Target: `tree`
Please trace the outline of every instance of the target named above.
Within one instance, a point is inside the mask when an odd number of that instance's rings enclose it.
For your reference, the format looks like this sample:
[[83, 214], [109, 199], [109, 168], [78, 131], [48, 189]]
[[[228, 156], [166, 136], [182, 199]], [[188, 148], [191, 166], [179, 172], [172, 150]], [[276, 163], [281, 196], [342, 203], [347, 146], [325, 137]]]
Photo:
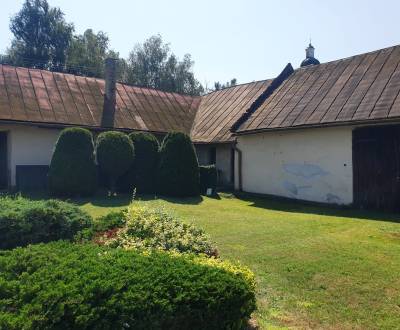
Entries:
[[203, 88], [199, 82], [195, 79], [192, 69], [194, 64], [189, 54], [185, 55], [181, 62], [171, 51], [169, 45], [164, 43], [160, 35], [155, 35], [146, 40], [143, 44], [137, 44], [129, 56], [127, 63], [126, 82], [131, 84], [154, 88], [170, 92], [174, 92], [193, 95], [198, 95], [203, 92]]
[[50, 7], [47, 0], [26, 0], [22, 8], [11, 20], [10, 29], [14, 36], [11, 46], [7, 51], [11, 62], [16, 65], [26, 66], [35, 68], [56, 70], [60, 71], [64, 69], [67, 49], [71, 41], [74, 29], [73, 25], [65, 21], [64, 15], [60, 9]]
[[199, 169], [197, 157], [192, 143], [189, 136], [183, 133], [177, 132], [171, 132], [166, 135], [161, 146], [160, 151], [159, 182], [159, 192], [165, 195], [182, 197], [191, 196], [197, 196], [199, 193]]
[[131, 140], [125, 133], [114, 131], [100, 133], [97, 139], [97, 144], [96, 151], [98, 164], [102, 172], [108, 177], [110, 186], [109, 186], [111, 194], [115, 194], [116, 183], [119, 177], [126, 173], [131, 166], [134, 160], [134, 148]]
[[214, 90], [217, 91], [225, 88], [232, 87], [237, 85], [237, 80], [236, 78], [232, 78], [231, 80], [225, 83], [215, 82], [214, 85]]
[[49, 176], [49, 187], [51, 194], [59, 196], [87, 196], [91, 195], [95, 192], [97, 181], [97, 176], [92, 135], [90, 131], [82, 128], [68, 128], [61, 131], [60, 135], [57, 141], [50, 165]]
[[67, 51], [66, 70], [70, 73], [87, 76], [100, 77], [104, 77], [104, 62], [107, 57], [118, 57], [118, 54], [110, 50], [109, 49], [109, 38], [104, 32], [100, 31], [96, 34], [92, 29], [87, 29], [83, 35], [78, 35], [74, 36], [70, 45]]

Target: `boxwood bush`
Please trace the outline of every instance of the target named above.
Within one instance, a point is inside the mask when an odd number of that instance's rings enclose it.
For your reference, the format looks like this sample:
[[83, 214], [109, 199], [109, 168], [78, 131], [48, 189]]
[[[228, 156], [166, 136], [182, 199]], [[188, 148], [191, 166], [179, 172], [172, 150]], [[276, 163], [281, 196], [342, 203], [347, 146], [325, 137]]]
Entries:
[[127, 135], [121, 132], [113, 131], [100, 133], [97, 138], [96, 149], [97, 160], [101, 171], [109, 179], [109, 187], [112, 193], [114, 193], [116, 188], [116, 183], [119, 177], [120, 177], [126, 173], [133, 163], [134, 159], [134, 148], [132, 142]]
[[217, 183], [217, 170], [215, 165], [208, 165], [204, 166], [199, 166], [200, 178], [200, 182], [201, 194], [205, 194], [208, 188], [211, 188], [213, 193], [217, 192], [216, 191]]
[[78, 207], [68, 203], [55, 200], [39, 201], [33, 201], [18, 197], [14, 198], [8, 197], [2, 197], [0, 200], [0, 249], [11, 249], [17, 247], [35, 243], [52, 241], [62, 239], [72, 239], [77, 233], [86, 228], [90, 228], [92, 224], [92, 218]]
[[189, 253], [205, 254], [209, 256], [217, 256], [217, 251], [204, 231], [192, 225], [184, 223], [173, 216], [164, 209], [160, 207], [152, 207], [144, 205], [140, 205], [134, 202], [128, 208], [123, 217], [114, 217], [118, 215], [110, 216], [110, 220], [116, 222], [115, 218], [119, 219], [125, 218], [116, 223], [125, 222], [124, 226], [117, 231], [105, 232], [103, 236], [95, 239], [99, 243], [114, 247], [120, 247], [128, 249], [140, 249], [176, 251], [182, 253]]
[[159, 182], [159, 190], [162, 195], [183, 197], [190, 196], [195, 196], [199, 194], [199, 173], [198, 162], [194, 147], [188, 135], [178, 132], [171, 132], [166, 135], [161, 146], [160, 151]]
[[0, 252], [0, 329], [16, 330], [47, 329], [207, 329], [243, 329], [255, 307], [254, 278], [251, 272], [247, 269], [214, 259], [190, 255], [172, 255], [164, 252], [142, 253], [120, 249], [109, 249], [89, 244], [80, 245], [61, 241], [47, 244], [41, 244]]
[[49, 189], [52, 194], [58, 196], [86, 196], [91, 195], [95, 192], [97, 183], [97, 177], [94, 153], [94, 146], [91, 132], [86, 129], [74, 127], [62, 130], [56, 144], [50, 165], [49, 174]]

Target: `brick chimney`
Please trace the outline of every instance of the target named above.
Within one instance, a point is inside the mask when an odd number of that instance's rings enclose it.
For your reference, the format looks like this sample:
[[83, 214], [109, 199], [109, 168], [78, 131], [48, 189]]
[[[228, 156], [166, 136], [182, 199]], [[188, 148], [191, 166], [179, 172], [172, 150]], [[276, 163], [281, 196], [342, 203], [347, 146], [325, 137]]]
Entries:
[[105, 61], [105, 89], [103, 109], [101, 124], [102, 127], [110, 128], [114, 128], [114, 122], [116, 102], [116, 75], [117, 59], [113, 58], [107, 58]]

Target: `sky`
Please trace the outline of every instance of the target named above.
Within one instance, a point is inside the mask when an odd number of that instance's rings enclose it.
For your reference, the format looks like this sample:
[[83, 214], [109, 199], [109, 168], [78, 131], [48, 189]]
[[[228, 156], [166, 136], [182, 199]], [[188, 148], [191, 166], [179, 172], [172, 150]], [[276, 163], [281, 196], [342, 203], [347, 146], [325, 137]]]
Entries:
[[[74, 23], [76, 33], [82, 33], [88, 28], [98, 31], [106, 32], [110, 39], [111, 48], [119, 52], [122, 57], [126, 57], [135, 45], [153, 35], [159, 33], [170, 46], [173, 52], [181, 58], [185, 53], [190, 53], [195, 62], [194, 71], [197, 78], [203, 85], [212, 86], [214, 81], [224, 82], [236, 77], [240, 83], [272, 78], [279, 74], [287, 63], [291, 63], [296, 68], [305, 57], [305, 49], [311, 37], [315, 50], [315, 57], [324, 62], [338, 59], [394, 45], [400, 44], [400, 26], [399, 21], [400, 1], [396, 0], [306, 0], [263, 0], [207, 0], [199, 1], [177, 0], [48, 0], [51, 6], [60, 7], [65, 14], [66, 21]], [[0, 23], [0, 52], [4, 52], [12, 40], [12, 35], [9, 29], [9, 20], [21, 7], [24, 0], [1, 0]]]

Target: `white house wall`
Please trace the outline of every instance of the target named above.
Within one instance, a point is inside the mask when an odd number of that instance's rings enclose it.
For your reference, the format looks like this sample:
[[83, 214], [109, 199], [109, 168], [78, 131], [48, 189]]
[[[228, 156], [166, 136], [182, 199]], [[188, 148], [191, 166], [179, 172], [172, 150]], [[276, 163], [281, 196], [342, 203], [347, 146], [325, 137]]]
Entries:
[[13, 125], [0, 125], [0, 131], [8, 131], [8, 157], [10, 182], [11, 186], [16, 186], [16, 165], [49, 165], [52, 157], [54, 147], [58, 137], [60, 130], [56, 129], [39, 128], [33, 126]]
[[[353, 202], [352, 140], [352, 130], [349, 126], [339, 128], [321, 128], [275, 132], [238, 136], [238, 148], [242, 150], [242, 187], [244, 191], [249, 192], [274, 195], [310, 201], [338, 204], [349, 204]], [[236, 186], [239, 181], [236, 174]]]

